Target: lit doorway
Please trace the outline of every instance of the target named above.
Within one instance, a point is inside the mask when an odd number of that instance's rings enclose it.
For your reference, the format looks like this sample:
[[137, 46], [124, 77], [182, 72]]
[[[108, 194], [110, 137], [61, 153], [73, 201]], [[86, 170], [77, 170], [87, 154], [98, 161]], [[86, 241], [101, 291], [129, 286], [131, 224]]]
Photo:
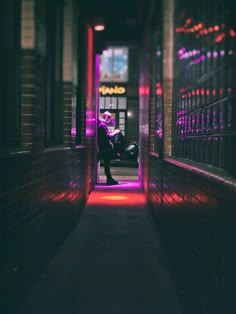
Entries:
[[[111, 125], [108, 126], [109, 130], [112, 131], [116, 129], [120, 129], [122, 136], [124, 139], [124, 144], [123, 148], [119, 153], [116, 159], [111, 160], [111, 173], [115, 180], [117, 180], [120, 182], [134, 181], [138, 181], [138, 147], [134, 147], [134, 145], [126, 143], [125, 139], [127, 120], [127, 110], [110, 110], [113, 119], [112, 120]], [[102, 160], [98, 162], [98, 167], [97, 171], [98, 183], [106, 183], [106, 177], [104, 171], [103, 162]], [[99, 111], [99, 119], [101, 119], [102, 115], [105, 110], [104, 109]]]
[[[135, 82], [132, 81], [129, 72], [129, 47], [117, 47], [109, 47], [100, 54], [99, 75], [99, 92], [97, 95], [97, 114], [98, 118], [102, 117], [103, 112], [108, 111], [112, 113], [113, 119], [113, 123], [108, 127], [112, 130], [116, 128], [119, 129], [124, 137], [125, 145], [124, 149], [120, 157], [111, 161], [111, 172], [115, 179], [119, 181], [126, 180], [138, 180], [138, 167], [137, 163], [138, 157], [135, 158], [131, 151], [126, 150], [128, 147], [132, 149], [130, 141], [135, 142], [135, 149], [138, 148], [138, 140], [139, 132], [138, 123], [139, 117], [137, 89], [134, 88]], [[102, 161], [98, 161], [98, 166], [97, 175], [98, 181], [105, 181], [104, 170]], [[135, 86], [138, 86], [137, 81]]]

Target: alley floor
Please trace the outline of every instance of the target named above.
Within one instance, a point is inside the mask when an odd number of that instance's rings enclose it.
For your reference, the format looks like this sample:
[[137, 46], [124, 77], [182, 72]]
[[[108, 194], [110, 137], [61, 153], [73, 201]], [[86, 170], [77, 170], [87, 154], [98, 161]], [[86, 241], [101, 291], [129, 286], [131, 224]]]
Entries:
[[181, 309], [159, 238], [158, 233], [147, 208], [144, 195], [137, 179], [137, 169], [126, 171], [122, 181], [122, 169], [113, 167], [115, 178], [120, 181], [118, 186], [106, 186], [101, 172], [99, 182], [91, 193], [87, 203], [75, 228], [58, 250], [48, 266], [34, 287], [19, 311], [20, 314], [129, 314], [182, 314]]

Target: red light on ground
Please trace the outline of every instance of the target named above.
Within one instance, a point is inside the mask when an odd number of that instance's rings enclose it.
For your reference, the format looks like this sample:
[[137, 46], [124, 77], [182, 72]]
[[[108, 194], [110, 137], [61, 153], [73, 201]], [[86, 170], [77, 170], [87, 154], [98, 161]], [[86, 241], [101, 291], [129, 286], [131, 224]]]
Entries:
[[103, 199], [108, 200], [121, 201], [129, 199], [127, 198], [129, 197], [118, 195], [108, 195], [110, 196], [106, 196], [100, 197]]
[[130, 206], [134, 207], [141, 204], [143, 205], [146, 203], [144, 194], [141, 192], [128, 192], [122, 191], [122, 193], [117, 191], [117, 193], [113, 191], [111, 192], [98, 191], [94, 191], [89, 195], [88, 205], [95, 205], [93, 204], [100, 205], [108, 205], [112, 207], [116, 206], [117, 205], [119, 206], [123, 204], [125, 206]]

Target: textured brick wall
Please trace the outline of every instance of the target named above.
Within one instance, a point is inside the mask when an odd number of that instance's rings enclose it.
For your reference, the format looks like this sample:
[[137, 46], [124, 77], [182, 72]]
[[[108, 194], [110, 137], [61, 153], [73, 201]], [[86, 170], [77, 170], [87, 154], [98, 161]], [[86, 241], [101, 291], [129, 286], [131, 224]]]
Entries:
[[34, 49], [35, 47], [35, 0], [21, 0], [21, 19], [22, 23], [21, 30], [21, 45], [22, 49]]
[[163, 39], [164, 37], [163, 44], [163, 90], [164, 112], [164, 131], [163, 129], [164, 135], [164, 156], [171, 156], [171, 139], [172, 117], [172, 100], [173, 78], [173, 61], [174, 29], [173, 17], [174, 7], [174, 0], [164, 0], [163, 3], [163, 10], [164, 14], [163, 21]]
[[35, 51], [31, 50], [22, 50], [21, 78], [21, 142], [23, 146], [27, 146], [32, 148], [32, 150], [40, 150], [43, 146], [44, 127], [43, 123], [44, 115], [44, 108], [43, 104], [45, 100], [43, 81], [44, 81], [44, 71], [45, 67], [44, 63], [44, 59], [39, 57]]
[[156, 48], [154, 44], [155, 42], [153, 36], [150, 40], [152, 45], [151, 49], [150, 58], [150, 70], [149, 68], [150, 76], [150, 86], [149, 107], [149, 151], [154, 151], [155, 149], [156, 135], [155, 131], [156, 123], [156, 80], [157, 76], [156, 69]]
[[235, 313], [236, 309], [234, 298], [236, 274], [235, 266], [236, 262], [236, 254], [234, 249], [236, 234], [236, 204], [235, 200], [236, 184], [235, 179], [225, 176], [221, 173], [211, 173], [205, 169], [200, 170], [193, 166], [169, 159], [161, 161], [153, 154], [149, 161], [149, 174], [148, 199], [164, 245], [167, 251], [175, 280], [179, 296], [185, 307], [186, 313], [197, 314]]
[[[73, 119], [75, 123], [76, 115], [75, 109], [76, 93], [76, 89], [71, 82], [64, 82], [64, 89], [63, 93], [64, 105], [64, 115], [63, 120], [64, 120], [63, 124], [64, 140], [64, 144], [66, 145], [70, 145], [75, 142], [75, 133], [73, 136], [72, 132], [71, 134]], [[75, 124], [74, 127], [75, 129]]]
[[86, 172], [87, 153], [85, 149], [77, 149], [51, 150], [37, 154], [21, 153], [2, 158], [0, 164], [0, 227], [0, 313], [14, 312], [14, 305], [23, 297], [50, 257], [56, 248], [65, 238], [77, 222], [87, 197], [85, 189], [87, 177]]

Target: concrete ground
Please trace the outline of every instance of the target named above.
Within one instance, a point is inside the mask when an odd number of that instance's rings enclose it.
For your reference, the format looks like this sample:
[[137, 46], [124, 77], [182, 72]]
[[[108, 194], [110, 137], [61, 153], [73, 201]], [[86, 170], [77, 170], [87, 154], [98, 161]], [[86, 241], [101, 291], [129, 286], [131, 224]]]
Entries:
[[[129, 180], [134, 181], [138, 181], [138, 167], [130, 166], [128, 165], [126, 166], [115, 164], [111, 166], [111, 172], [114, 179], [120, 181], [125, 181]], [[106, 178], [104, 174], [104, 170], [103, 166], [98, 166], [98, 182], [105, 182]]]
[[92, 193], [81, 215], [79, 223], [60, 248], [35, 286], [18, 313], [23, 314], [165, 314], [183, 314], [180, 306], [157, 231], [145, 202], [144, 196], [137, 179], [137, 168], [128, 169], [116, 168], [113, 172], [115, 178], [120, 180], [120, 184], [116, 186], [106, 186], [103, 181], [102, 169], [100, 175], [100, 180]]

